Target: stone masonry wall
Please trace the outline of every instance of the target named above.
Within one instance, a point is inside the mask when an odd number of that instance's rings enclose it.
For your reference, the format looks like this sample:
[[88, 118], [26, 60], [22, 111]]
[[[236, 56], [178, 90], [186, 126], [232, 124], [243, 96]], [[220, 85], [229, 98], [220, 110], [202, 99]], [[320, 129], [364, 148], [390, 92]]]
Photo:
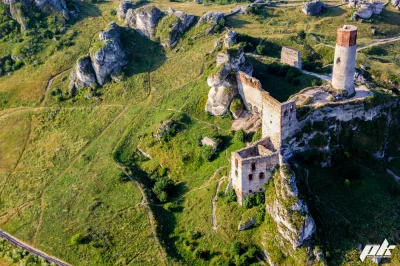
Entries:
[[236, 75], [238, 90], [238, 92], [241, 96], [248, 111], [262, 113], [262, 94], [265, 93], [259, 80], [244, 73], [239, 71]]
[[282, 109], [281, 107], [281, 103], [272, 97], [266, 92], [263, 96], [263, 104], [262, 127], [262, 137], [270, 137], [273, 145], [275, 149], [279, 148], [281, 141], [281, 113]]
[[294, 67], [301, 69], [302, 69], [301, 52], [293, 48], [289, 47], [282, 47], [281, 56], [281, 63], [283, 64], [287, 64]]

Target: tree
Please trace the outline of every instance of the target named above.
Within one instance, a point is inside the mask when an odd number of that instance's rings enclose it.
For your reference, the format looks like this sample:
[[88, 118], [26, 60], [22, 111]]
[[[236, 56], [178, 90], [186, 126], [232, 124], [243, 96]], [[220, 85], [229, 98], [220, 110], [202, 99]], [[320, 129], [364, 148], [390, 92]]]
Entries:
[[265, 45], [258, 45], [256, 48], [256, 50], [257, 54], [262, 55], [263, 55], [267, 54], [267, 50]]
[[306, 36], [306, 34], [304, 30], [299, 30], [297, 34], [298, 37], [302, 40], [304, 40]]

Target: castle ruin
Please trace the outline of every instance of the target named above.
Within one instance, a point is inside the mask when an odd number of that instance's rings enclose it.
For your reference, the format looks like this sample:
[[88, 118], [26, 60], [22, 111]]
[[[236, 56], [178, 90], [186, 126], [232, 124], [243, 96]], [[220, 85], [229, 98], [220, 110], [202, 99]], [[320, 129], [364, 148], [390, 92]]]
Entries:
[[[261, 117], [262, 123], [262, 139], [248, 147], [232, 153], [231, 160], [231, 178], [232, 186], [237, 195], [239, 204], [243, 204], [245, 197], [256, 192], [264, 192], [264, 187], [272, 176], [273, 170], [286, 161], [282, 155], [282, 143], [287, 139], [295, 135], [301, 127], [296, 116], [296, 101], [290, 100], [282, 103], [270, 96], [268, 92], [262, 89], [260, 81], [244, 72], [238, 71], [236, 75], [236, 79], [238, 91], [242, 98], [246, 109], [252, 113], [256, 113]], [[342, 28], [338, 29], [338, 38], [335, 53], [335, 60], [334, 64], [332, 85], [341, 95], [349, 96], [355, 93], [354, 80], [356, 49], [357, 27], [346, 25]], [[301, 64], [300, 53], [294, 49], [284, 47], [282, 50], [282, 56], [281, 61], [292, 65], [297, 62]]]
[[346, 25], [337, 30], [337, 39], [334, 57], [334, 61], [332, 81], [332, 85], [335, 90], [340, 94], [344, 96], [349, 96], [355, 93], [354, 85], [354, 80], [356, 57], [356, 47], [357, 31], [357, 27], [350, 25]]
[[291, 66], [295, 67], [299, 69], [302, 69], [302, 64], [301, 55], [300, 51], [290, 47], [287, 47], [283, 46], [281, 52], [281, 63], [283, 64], [287, 64]]

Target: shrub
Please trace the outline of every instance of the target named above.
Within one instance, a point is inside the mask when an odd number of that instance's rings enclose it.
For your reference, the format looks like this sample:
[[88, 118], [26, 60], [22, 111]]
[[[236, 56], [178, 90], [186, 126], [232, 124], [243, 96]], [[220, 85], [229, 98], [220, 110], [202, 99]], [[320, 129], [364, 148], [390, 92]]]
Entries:
[[234, 190], [232, 188], [228, 190], [226, 195], [226, 199], [228, 203], [232, 202], [237, 201], [237, 196]]
[[260, 130], [258, 131], [254, 134], [252, 138], [252, 142], [255, 142], [261, 139], [262, 137], [262, 133]]
[[245, 139], [245, 133], [242, 129], [237, 131], [236, 131], [234, 135], [234, 142], [241, 142], [243, 143]]
[[263, 193], [254, 193], [245, 198], [243, 205], [245, 208], [249, 209], [253, 207], [258, 206], [265, 203], [265, 194]]
[[242, 248], [242, 244], [238, 241], [233, 241], [230, 248], [230, 253], [234, 255], [240, 255], [241, 253]]
[[300, 30], [297, 32], [297, 36], [302, 40], [304, 40], [306, 36], [306, 34], [304, 30]]
[[204, 159], [202, 160], [208, 161], [212, 161], [214, 154], [214, 150], [212, 146], [203, 146], [202, 148], [201, 157]]
[[112, 16], [116, 16], [117, 15], [117, 11], [114, 9], [113, 8], [110, 12], [110, 13]]
[[318, 86], [322, 85], [322, 80], [320, 79], [313, 79], [311, 83], [312, 86]]
[[239, 45], [243, 50], [246, 54], [248, 52], [252, 52], [254, 51], [254, 47], [252, 43], [246, 42], [240, 42]]
[[172, 190], [174, 186], [174, 183], [170, 178], [166, 177], [158, 177], [157, 181], [155, 182], [152, 190], [160, 202], [166, 202], [168, 199], [169, 194]]
[[256, 50], [257, 54], [262, 55], [266, 55], [267, 53], [267, 49], [265, 45], [258, 45], [256, 48]]
[[84, 239], [84, 236], [80, 233], [75, 234], [74, 236], [72, 236], [70, 240], [71, 244], [75, 245], [82, 244]]
[[243, 105], [242, 101], [240, 97], [235, 97], [232, 101], [230, 106], [230, 110], [235, 113], [241, 110], [243, 110]]

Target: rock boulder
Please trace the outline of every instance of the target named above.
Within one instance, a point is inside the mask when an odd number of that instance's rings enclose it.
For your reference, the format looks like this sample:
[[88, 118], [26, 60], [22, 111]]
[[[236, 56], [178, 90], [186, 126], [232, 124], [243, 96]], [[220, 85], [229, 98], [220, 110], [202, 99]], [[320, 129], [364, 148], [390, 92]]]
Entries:
[[165, 17], [164, 17], [159, 26], [159, 33], [161, 38], [161, 42], [163, 46], [170, 47], [174, 47], [177, 42], [179, 34], [184, 32], [191, 26], [194, 21], [194, 16], [181, 11], [177, 11], [170, 7], [167, 12], [169, 14]]
[[107, 77], [112, 74], [120, 72], [122, 67], [126, 65], [128, 62], [126, 59], [126, 54], [122, 48], [120, 37], [120, 28], [115, 22], [111, 22], [108, 27], [105, 31], [100, 32], [99, 36], [99, 40], [93, 45], [96, 47], [92, 47], [90, 54], [91, 59], [93, 68], [95, 72], [96, 78], [99, 85], [103, 85]]
[[117, 9], [117, 16], [119, 20], [125, 20], [126, 16], [127, 13], [129, 9], [134, 9], [136, 6], [136, 4], [129, 0], [123, 0], [120, 4]]
[[141, 34], [146, 37], [150, 38], [154, 37], [157, 24], [163, 15], [163, 12], [154, 6], [146, 6], [136, 9], [129, 9], [126, 14], [125, 23], [128, 27], [135, 29]]
[[96, 80], [95, 73], [93, 69], [91, 60], [89, 55], [81, 58], [77, 61], [76, 65], [70, 73], [71, 89], [73, 95], [77, 88], [78, 89], [96, 84]]
[[230, 47], [236, 44], [237, 44], [237, 40], [236, 39], [237, 35], [236, 31], [233, 31], [228, 29], [227, 33], [225, 34], [224, 43], [225, 47]]
[[304, 3], [302, 10], [306, 15], [311, 16], [316, 16], [322, 12], [326, 6], [324, 3], [318, 0], [314, 0], [316, 1], [308, 2]]
[[217, 25], [219, 21], [223, 18], [224, 18], [224, 14], [220, 12], [208, 12], [201, 16], [200, 20], [199, 20], [197, 25], [202, 25], [200, 24], [207, 23], [213, 25]]

